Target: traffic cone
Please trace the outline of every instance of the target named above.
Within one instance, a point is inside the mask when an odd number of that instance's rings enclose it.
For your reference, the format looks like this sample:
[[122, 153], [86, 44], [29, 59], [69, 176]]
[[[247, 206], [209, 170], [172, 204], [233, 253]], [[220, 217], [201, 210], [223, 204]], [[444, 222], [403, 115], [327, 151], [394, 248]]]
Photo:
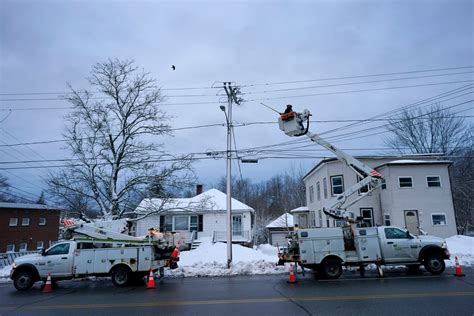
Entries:
[[154, 275], [152, 269], [150, 269], [149, 277], [148, 280], [147, 285], [147, 289], [153, 289], [155, 288], [155, 284]]
[[173, 252], [172, 252], [170, 257], [174, 259], [178, 258], [179, 256], [179, 241], [178, 244], [174, 249]]
[[45, 284], [43, 289], [43, 293], [48, 293], [52, 292], [52, 285], [51, 276], [49, 272], [48, 275], [48, 276]]
[[296, 283], [296, 280], [293, 267], [293, 265], [291, 262], [290, 267], [290, 271], [289, 280], [286, 282], [291, 283]]
[[455, 274], [454, 275], [458, 277], [461, 277], [466, 275], [462, 273], [462, 270], [458, 260], [458, 258], [459, 257], [455, 256], [455, 264], [456, 266], [455, 270]]

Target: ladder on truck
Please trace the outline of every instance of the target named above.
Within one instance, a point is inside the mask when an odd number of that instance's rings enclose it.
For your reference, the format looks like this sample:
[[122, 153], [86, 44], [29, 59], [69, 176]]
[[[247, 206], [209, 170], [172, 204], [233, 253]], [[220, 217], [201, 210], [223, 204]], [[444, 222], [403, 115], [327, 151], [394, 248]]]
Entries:
[[[348, 207], [354, 204], [379, 186], [383, 178], [383, 176], [375, 170], [348, 154], [339, 149], [322, 138], [318, 135], [309, 131], [309, 119], [311, 115], [306, 108], [302, 113], [292, 112], [293, 115], [284, 114], [279, 117], [279, 128], [287, 135], [291, 137], [297, 137], [306, 135], [310, 140], [322, 146], [336, 155], [337, 159], [343, 162], [357, 174], [360, 181], [355, 184], [340, 194], [330, 199], [323, 208], [323, 212], [329, 216], [336, 219], [345, 220], [351, 223], [356, 223], [353, 213], [347, 211]], [[365, 186], [369, 189], [357, 197], [349, 201], [348, 198]]]

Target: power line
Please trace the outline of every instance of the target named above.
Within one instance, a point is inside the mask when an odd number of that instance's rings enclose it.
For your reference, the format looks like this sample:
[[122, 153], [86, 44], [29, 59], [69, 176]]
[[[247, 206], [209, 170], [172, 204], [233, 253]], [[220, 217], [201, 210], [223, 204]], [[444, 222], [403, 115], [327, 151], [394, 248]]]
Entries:
[[348, 76], [336, 77], [313, 79], [304, 80], [286, 81], [278, 82], [262, 83], [242, 85], [240, 86], [243, 87], [266, 86], [273, 85], [289, 84], [310, 82], [325, 81], [339, 80], [352, 79], [374, 77], [409, 74], [440, 71], [455, 70], [474, 68], [474, 66], [460, 66], [462, 67], [440, 68], [436, 69], [420, 70], [409, 71], [399, 72], [386, 73], [376, 74], [362, 75]]
[[244, 95], [257, 94], [276, 92], [280, 92], [291, 91], [312, 89], [334, 87], [345, 86], [367, 84], [373, 83], [390, 82], [395, 81], [410, 80], [426, 78], [439, 77], [452, 75], [469, 74], [474, 73], [474, 71], [470, 71], [466, 72], [461, 72], [445, 74], [440, 74], [421, 76], [410, 77], [398, 78], [382, 79], [376, 80], [355, 82], [332, 84], [326, 85], [299, 87], [279, 89], [267, 90], [256, 91], [252, 91], [244, 93]]
[[316, 96], [333, 95], [341, 94], [345, 94], [365, 92], [401, 89], [407, 88], [422, 87], [442, 85], [453, 84], [461, 83], [474, 82], [474, 80], [459, 80], [461, 81], [440, 82], [436, 83], [422, 84], [413, 85], [399, 86], [391, 87], [375, 88], [355, 90], [342, 91], [330, 92], [320, 93], [308, 94], [298, 95], [286, 96], [272, 97], [256, 99], [244, 100], [248, 102], [255, 101], [263, 101], [283, 99], [296, 98]]

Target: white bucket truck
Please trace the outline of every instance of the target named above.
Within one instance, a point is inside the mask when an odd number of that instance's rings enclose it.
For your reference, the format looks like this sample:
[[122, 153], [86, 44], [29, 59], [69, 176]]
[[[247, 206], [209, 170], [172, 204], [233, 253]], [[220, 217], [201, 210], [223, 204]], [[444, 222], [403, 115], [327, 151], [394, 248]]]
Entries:
[[46, 280], [49, 274], [53, 282], [55, 281], [92, 276], [111, 276], [114, 284], [118, 287], [128, 285], [133, 281], [142, 279], [151, 271], [159, 271], [162, 276], [165, 266], [173, 269], [177, 267], [178, 258], [177, 253], [178, 249], [174, 242], [175, 236], [169, 233], [163, 234], [153, 231], [147, 236], [143, 238], [130, 236], [105, 230], [101, 228], [81, 224], [69, 227], [65, 233], [65, 240], [60, 241], [54, 245], [40, 253], [27, 255], [15, 259], [10, 275], [16, 289], [22, 291], [30, 289], [35, 282]]
[[[309, 119], [311, 115], [308, 110], [298, 113], [292, 110], [279, 116], [279, 128], [287, 135], [291, 137], [306, 136], [312, 141], [324, 147], [330, 151], [356, 173], [360, 181], [340, 194], [333, 197], [323, 208], [323, 212], [329, 216], [345, 223], [343, 227], [302, 229], [289, 235], [288, 247], [279, 255], [279, 265], [288, 262], [294, 262], [300, 265], [317, 271], [329, 278], [338, 278], [342, 272], [342, 266], [360, 266], [362, 270], [366, 264], [373, 263], [377, 264], [379, 275], [383, 275], [380, 265], [405, 265], [413, 270], [423, 264], [428, 271], [434, 274], [441, 274], [445, 268], [444, 260], [449, 258], [449, 253], [444, 240], [433, 236], [413, 236], [405, 230], [395, 227], [386, 226], [378, 227], [357, 227], [358, 222], [347, 208], [363, 198], [381, 184], [383, 175], [323, 139], [319, 135], [309, 132]], [[368, 188], [365, 192], [352, 199], [348, 199], [364, 187]]]

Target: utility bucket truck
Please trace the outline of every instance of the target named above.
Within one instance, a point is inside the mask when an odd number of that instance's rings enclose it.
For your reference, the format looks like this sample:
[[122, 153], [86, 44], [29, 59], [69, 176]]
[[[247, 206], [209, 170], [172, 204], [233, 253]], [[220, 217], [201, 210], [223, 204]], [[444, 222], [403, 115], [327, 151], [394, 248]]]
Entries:
[[174, 234], [168, 233], [162, 234], [151, 229], [146, 237], [136, 237], [105, 230], [98, 227], [81, 224], [68, 227], [64, 233], [64, 239], [40, 253], [27, 255], [18, 258], [14, 261], [10, 275], [16, 289], [22, 291], [29, 290], [36, 281], [45, 281], [49, 274], [54, 281], [93, 276], [111, 276], [113, 284], [120, 287], [130, 284], [134, 280], [138, 281], [147, 275], [150, 270], [159, 272], [163, 276], [164, 268], [168, 267], [172, 269], [177, 268], [178, 252], [175, 240], [180, 240]]
[[[278, 254], [280, 266], [287, 262], [294, 262], [305, 268], [310, 268], [328, 278], [339, 278], [342, 272], [342, 266], [358, 266], [362, 269], [369, 263], [376, 264], [379, 275], [384, 276], [380, 265], [406, 265], [410, 270], [415, 270], [423, 264], [426, 270], [433, 274], [441, 274], [445, 268], [445, 259], [449, 259], [449, 253], [446, 243], [443, 239], [432, 236], [415, 236], [403, 229], [391, 226], [367, 227], [359, 227], [358, 222], [347, 208], [357, 202], [379, 186], [383, 177], [380, 173], [332, 145], [316, 134], [309, 132], [309, 119], [311, 115], [307, 109], [300, 113], [295, 112], [291, 115], [285, 114], [279, 117], [279, 128], [288, 136], [295, 137], [304, 135], [330, 151], [356, 173], [360, 181], [342, 193], [332, 198], [323, 208], [323, 212], [329, 216], [345, 223], [344, 227], [298, 229], [289, 235], [288, 247]], [[368, 187], [367, 192], [351, 199], [348, 198], [364, 187]]]

